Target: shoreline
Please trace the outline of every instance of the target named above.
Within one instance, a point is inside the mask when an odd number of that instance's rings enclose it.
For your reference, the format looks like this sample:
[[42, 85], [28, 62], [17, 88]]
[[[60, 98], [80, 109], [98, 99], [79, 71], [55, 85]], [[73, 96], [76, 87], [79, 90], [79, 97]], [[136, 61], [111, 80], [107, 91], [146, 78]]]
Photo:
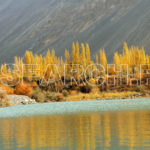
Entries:
[[8, 95], [8, 97], [10, 101], [11, 105], [7, 107], [13, 106], [22, 105], [36, 104], [49, 103], [55, 102], [53, 103], [60, 102], [70, 102], [87, 101], [92, 101], [99, 100], [97, 101], [108, 100], [115, 100], [132, 99], [137, 99], [150, 98], [150, 95], [148, 94], [144, 94], [137, 92], [126, 91], [122, 92], [114, 92], [110, 91], [112, 92], [101, 92], [89, 93], [77, 93], [73, 95], [68, 95], [67, 97], [63, 97], [59, 100], [54, 100], [50, 99], [44, 102], [45, 101], [40, 102], [36, 102], [36, 100], [24, 95]]
[[45, 103], [41, 104], [22, 105], [0, 108], [0, 119], [10, 118], [27, 117], [35, 116], [52, 115], [61, 115], [85, 113], [97, 113], [108, 112], [123, 111], [127, 111], [146, 110], [150, 110], [150, 98], [143, 98], [141, 99], [130, 99], [114, 100], [86, 101], [66, 102]]

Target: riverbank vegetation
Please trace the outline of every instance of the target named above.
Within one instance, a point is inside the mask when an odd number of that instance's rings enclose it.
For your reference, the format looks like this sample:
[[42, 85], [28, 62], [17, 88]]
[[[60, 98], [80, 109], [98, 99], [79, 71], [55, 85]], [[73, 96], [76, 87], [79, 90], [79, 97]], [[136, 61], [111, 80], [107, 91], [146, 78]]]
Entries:
[[144, 52], [144, 48], [140, 48], [136, 46], [128, 47], [127, 43], [124, 43], [122, 55], [117, 52], [114, 53], [113, 63], [110, 65], [108, 62], [106, 54], [104, 49], [99, 51], [99, 54], [96, 54], [94, 58], [91, 55], [91, 51], [89, 45], [81, 43], [81, 44], [73, 42], [72, 47], [72, 53], [66, 49], [64, 57], [57, 57], [54, 50], [50, 51], [49, 49], [45, 56], [36, 54], [35, 55], [30, 51], [26, 51], [25, 55], [23, 58], [15, 56], [14, 61], [14, 65], [9, 65], [5, 64], [1, 65], [1, 72], [0, 77], [1, 81], [0, 86], [7, 94], [25, 95], [34, 99], [38, 102], [63, 101], [77, 100], [108, 99], [131, 98], [140, 97], [146, 97], [150, 96], [149, 84], [150, 72], [149, 73], [150, 65], [150, 56]]
[[11, 106], [11, 103], [8, 97], [7, 96], [6, 92], [4, 91], [0, 88], [0, 107], [6, 107]]

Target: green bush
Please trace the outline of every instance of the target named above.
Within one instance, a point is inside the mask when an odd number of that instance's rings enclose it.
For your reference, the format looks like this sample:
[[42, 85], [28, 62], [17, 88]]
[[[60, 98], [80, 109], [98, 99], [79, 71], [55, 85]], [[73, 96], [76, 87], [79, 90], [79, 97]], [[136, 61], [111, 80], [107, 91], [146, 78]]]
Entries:
[[47, 101], [59, 101], [63, 100], [63, 96], [60, 94], [52, 92], [47, 92], [46, 97]]
[[35, 89], [32, 94], [32, 98], [36, 100], [36, 101], [41, 103], [44, 102], [55, 101], [59, 101], [63, 100], [63, 96], [60, 94], [54, 92], [46, 91], [48, 92], [41, 90], [39, 87]]
[[36, 101], [40, 103], [45, 102], [46, 95], [45, 94], [40, 88], [36, 88], [33, 92], [32, 94], [32, 98], [36, 100]]
[[62, 93], [63, 96], [66, 97], [70, 94], [69, 93], [67, 90], [63, 90]]
[[137, 86], [135, 89], [136, 92], [141, 92], [139, 93], [145, 94], [146, 92], [146, 88], [143, 86]]

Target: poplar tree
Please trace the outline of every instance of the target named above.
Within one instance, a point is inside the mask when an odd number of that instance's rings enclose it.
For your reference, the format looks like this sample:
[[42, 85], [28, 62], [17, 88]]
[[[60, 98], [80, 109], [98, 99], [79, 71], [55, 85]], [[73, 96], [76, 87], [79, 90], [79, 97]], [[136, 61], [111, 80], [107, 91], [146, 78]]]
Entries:
[[118, 52], [115, 52], [114, 56], [114, 60], [115, 70], [118, 71], [120, 70], [120, 58]]
[[66, 69], [66, 73], [68, 74], [70, 69], [70, 57], [69, 52], [66, 48], [65, 53], [65, 61], [66, 67], [65, 65]]
[[85, 51], [85, 47], [83, 43], [81, 43], [81, 54], [80, 58], [82, 66], [85, 68], [86, 68], [86, 60]]
[[99, 62], [99, 57], [96, 53], [96, 63], [98, 66]]
[[76, 64], [80, 64], [80, 55], [79, 42], [76, 42], [76, 49], [75, 54]]
[[100, 50], [100, 64], [105, 68], [105, 72], [107, 72], [107, 60], [104, 48], [103, 50]]
[[75, 64], [76, 62], [76, 47], [74, 41], [72, 44], [72, 64]]
[[90, 52], [90, 48], [87, 42], [86, 44], [86, 52], [87, 60], [87, 64], [90, 65], [91, 59]]

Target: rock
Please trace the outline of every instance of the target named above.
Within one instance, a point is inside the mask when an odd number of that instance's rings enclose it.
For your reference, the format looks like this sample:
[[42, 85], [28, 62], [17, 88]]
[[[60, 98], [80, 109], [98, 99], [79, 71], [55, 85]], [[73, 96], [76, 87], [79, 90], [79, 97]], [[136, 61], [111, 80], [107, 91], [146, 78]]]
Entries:
[[23, 95], [8, 95], [9, 100], [10, 100], [13, 105], [21, 105], [32, 104], [36, 104], [36, 101], [35, 100]]

